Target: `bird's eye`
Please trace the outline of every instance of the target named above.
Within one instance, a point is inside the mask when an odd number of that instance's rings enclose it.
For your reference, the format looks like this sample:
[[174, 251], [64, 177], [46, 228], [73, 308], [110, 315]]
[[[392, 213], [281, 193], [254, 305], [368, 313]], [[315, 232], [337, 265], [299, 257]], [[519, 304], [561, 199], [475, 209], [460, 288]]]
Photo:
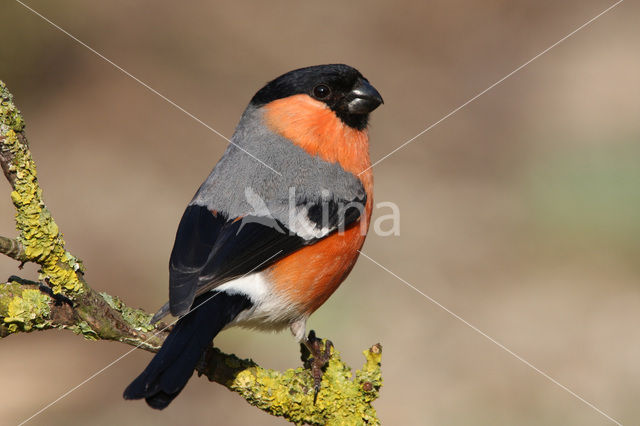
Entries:
[[317, 99], [324, 99], [328, 97], [331, 93], [331, 89], [326, 85], [324, 84], [320, 84], [316, 86], [315, 86], [313, 90], [313, 96]]

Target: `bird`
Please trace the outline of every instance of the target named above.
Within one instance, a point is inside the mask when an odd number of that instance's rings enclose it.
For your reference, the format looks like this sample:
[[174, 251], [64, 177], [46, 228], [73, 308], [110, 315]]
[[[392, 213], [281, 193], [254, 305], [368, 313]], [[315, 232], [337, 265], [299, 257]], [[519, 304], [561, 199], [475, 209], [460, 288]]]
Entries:
[[[310, 351], [318, 372], [329, 355], [323, 352], [313, 331], [306, 335], [306, 321], [334, 292], [354, 267], [368, 230], [373, 204], [373, 178], [369, 153], [368, 125], [371, 112], [383, 103], [380, 93], [356, 68], [343, 64], [325, 64], [292, 70], [270, 81], [254, 95], [242, 115], [226, 150], [188, 205], [179, 223], [169, 263], [169, 301], [153, 316], [153, 323], [170, 313], [179, 318], [158, 351], [145, 369], [124, 391], [124, 399], [144, 399], [151, 408], [164, 409], [184, 388], [206, 350], [221, 330], [235, 326], [273, 332], [289, 328], [296, 339]], [[320, 380], [316, 377], [316, 397]]]

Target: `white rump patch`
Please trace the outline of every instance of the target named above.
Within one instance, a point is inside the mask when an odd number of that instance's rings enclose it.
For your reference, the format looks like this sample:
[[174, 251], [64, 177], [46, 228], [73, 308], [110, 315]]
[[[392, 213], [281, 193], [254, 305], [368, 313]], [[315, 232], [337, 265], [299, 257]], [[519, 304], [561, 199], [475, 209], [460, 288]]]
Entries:
[[265, 298], [269, 291], [271, 286], [266, 280], [263, 273], [259, 272], [260, 273], [253, 273], [230, 281], [215, 288], [214, 291], [223, 291], [229, 294], [242, 294], [248, 296], [254, 304], [258, 303]]
[[263, 271], [245, 276], [228, 282], [214, 289], [214, 291], [223, 291], [228, 294], [240, 294], [248, 296], [253, 303], [252, 307], [239, 313], [237, 317], [224, 328], [238, 326], [265, 330], [280, 330], [288, 326], [293, 322], [303, 317], [300, 312], [300, 308], [283, 294], [277, 294], [272, 290], [272, 286], [268, 279], [268, 271]]

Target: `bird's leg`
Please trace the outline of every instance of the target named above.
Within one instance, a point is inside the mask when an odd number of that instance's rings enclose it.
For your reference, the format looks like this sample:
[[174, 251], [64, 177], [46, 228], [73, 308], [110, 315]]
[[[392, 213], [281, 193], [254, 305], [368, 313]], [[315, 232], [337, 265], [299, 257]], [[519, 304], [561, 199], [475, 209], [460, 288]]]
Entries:
[[314, 331], [312, 329], [307, 337], [301, 344], [302, 359], [306, 367], [310, 369], [314, 382], [314, 404], [315, 402], [320, 388], [323, 375], [323, 370], [330, 358], [333, 345], [331, 341], [326, 340], [324, 346], [322, 339], [317, 338]]

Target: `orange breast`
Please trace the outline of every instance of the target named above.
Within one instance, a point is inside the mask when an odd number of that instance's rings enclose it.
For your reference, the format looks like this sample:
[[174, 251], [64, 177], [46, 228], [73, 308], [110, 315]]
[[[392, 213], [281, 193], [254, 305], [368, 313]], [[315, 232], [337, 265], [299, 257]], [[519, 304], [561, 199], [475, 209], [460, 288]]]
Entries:
[[370, 166], [368, 150], [368, 136], [366, 131], [359, 131], [345, 125], [324, 103], [317, 101], [306, 95], [297, 95], [288, 98], [277, 100], [265, 106], [265, 122], [273, 130], [307, 151], [311, 155], [318, 156], [326, 161], [340, 164], [342, 168], [359, 177], [368, 195], [364, 213], [358, 221], [342, 233], [336, 233], [277, 262], [269, 270], [275, 291], [283, 293], [293, 302], [300, 306], [302, 313], [310, 314], [322, 305], [346, 277], [353, 267], [366, 237], [372, 208], [373, 196], [373, 178], [371, 170], [358, 175]]

